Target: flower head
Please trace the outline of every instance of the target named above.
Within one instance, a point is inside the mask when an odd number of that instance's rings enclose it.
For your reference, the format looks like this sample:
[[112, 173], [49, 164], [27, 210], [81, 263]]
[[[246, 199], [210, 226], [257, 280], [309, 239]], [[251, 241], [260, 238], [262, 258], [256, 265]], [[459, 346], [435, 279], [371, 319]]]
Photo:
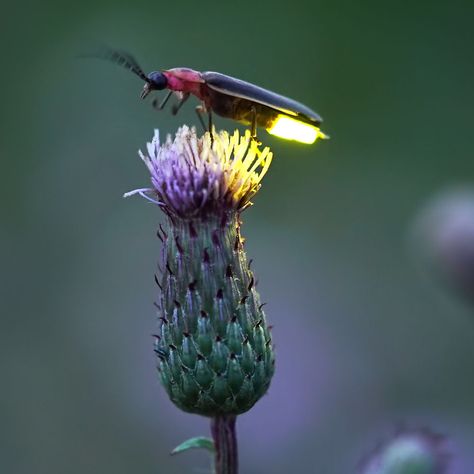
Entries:
[[231, 211], [242, 211], [251, 204], [251, 200], [260, 188], [261, 182], [271, 163], [272, 155], [268, 147], [260, 150], [248, 131], [242, 137], [237, 130], [231, 135], [223, 131], [213, 133], [213, 140], [208, 132], [202, 137], [197, 136], [195, 129], [183, 125], [177, 132], [173, 140], [169, 134], [164, 144], [160, 142], [157, 130], [151, 142], [147, 144], [147, 154], [139, 153], [150, 172], [153, 189], [149, 190], [158, 197], [158, 203], [168, 214], [183, 218], [203, 217], [209, 215], [217, 215]]
[[241, 137], [237, 131], [232, 135], [222, 132], [197, 137], [195, 130], [184, 126], [178, 130], [173, 140], [169, 135], [164, 143], [160, 143], [158, 132], [147, 146], [147, 154], [139, 153], [151, 173], [152, 188], [133, 191], [158, 204], [167, 216], [157, 235], [163, 241], [159, 275], [155, 278], [160, 291], [157, 303], [159, 323], [155, 346], [161, 381], [172, 401], [182, 410], [207, 416], [236, 415], [249, 410], [268, 390], [274, 371], [274, 354], [271, 334], [255, 283], [255, 278], [246, 257], [240, 230], [240, 212], [248, 207], [271, 163], [272, 154], [267, 147], [262, 152], [248, 131]]

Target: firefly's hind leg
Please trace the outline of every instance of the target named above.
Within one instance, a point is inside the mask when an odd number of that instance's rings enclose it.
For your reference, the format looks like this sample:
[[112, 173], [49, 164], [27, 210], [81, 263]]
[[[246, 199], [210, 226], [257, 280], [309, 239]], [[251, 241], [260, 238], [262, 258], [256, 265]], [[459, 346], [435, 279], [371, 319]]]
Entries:
[[157, 98], [155, 98], [152, 102], [152, 106], [157, 110], [162, 110], [165, 106], [169, 99], [173, 93], [173, 91], [168, 91], [167, 95], [165, 96], [163, 100], [159, 103]]
[[211, 140], [211, 149], [214, 143], [213, 127], [212, 112], [210, 108], [208, 110], [208, 130], [210, 134]]
[[260, 143], [257, 138], [257, 111], [255, 106], [252, 106], [251, 109], [252, 118], [251, 123], [251, 139], [257, 142], [257, 144], [261, 144]]

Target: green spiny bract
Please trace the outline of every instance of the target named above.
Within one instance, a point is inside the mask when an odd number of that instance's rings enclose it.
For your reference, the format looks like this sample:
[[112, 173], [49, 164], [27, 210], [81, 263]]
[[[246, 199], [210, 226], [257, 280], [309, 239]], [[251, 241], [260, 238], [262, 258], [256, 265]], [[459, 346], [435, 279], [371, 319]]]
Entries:
[[274, 370], [274, 357], [271, 336], [254, 282], [254, 276], [249, 268], [239, 230], [240, 226], [237, 215], [228, 220], [168, 220], [168, 224], [159, 233], [163, 243], [160, 309], [161, 313], [161, 328], [156, 341], [155, 350], [159, 358], [159, 369], [162, 382], [171, 400], [184, 411], [210, 416], [221, 414], [239, 414], [249, 410], [268, 389]]

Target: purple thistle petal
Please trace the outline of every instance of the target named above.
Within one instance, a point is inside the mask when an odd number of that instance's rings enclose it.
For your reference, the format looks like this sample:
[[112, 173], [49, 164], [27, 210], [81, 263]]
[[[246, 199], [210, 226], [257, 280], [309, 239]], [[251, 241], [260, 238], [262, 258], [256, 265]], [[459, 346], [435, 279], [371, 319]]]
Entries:
[[[226, 132], [214, 132], [212, 145], [210, 133], [198, 138], [195, 130], [183, 125], [177, 132], [174, 141], [169, 134], [164, 143], [160, 143], [159, 133], [156, 129], [151, 143], [147, 143], [147, 155], [140, 151], [139, 155], [149, 170], [154, 191], [161, 201], [155, 201], [168, 212], [182, 218], [189, 218], [194, 216], [219, 215], [230, 211], [239, 212], [250, 206], [250, 201], [260, 188], [260, 182], [268, 170], [273, 156], [268, 147], [261, 151], [251, 137], [248, 131], [242, 137], [237, 130], [231, 136]], [[135, 191], [150, 200], [148, 189]]]

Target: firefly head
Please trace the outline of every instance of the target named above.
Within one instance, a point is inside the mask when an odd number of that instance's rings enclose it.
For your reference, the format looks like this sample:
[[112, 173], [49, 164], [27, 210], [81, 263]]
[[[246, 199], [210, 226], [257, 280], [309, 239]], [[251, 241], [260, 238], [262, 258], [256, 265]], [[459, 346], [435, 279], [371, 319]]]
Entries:
[[148, 74], [147, 79], [141, 94], [141, 98], [143, 99], [153, 90], [162, 90], [166, 88], [168, 83], [166, 76], [161, 72], [155, 71]]

